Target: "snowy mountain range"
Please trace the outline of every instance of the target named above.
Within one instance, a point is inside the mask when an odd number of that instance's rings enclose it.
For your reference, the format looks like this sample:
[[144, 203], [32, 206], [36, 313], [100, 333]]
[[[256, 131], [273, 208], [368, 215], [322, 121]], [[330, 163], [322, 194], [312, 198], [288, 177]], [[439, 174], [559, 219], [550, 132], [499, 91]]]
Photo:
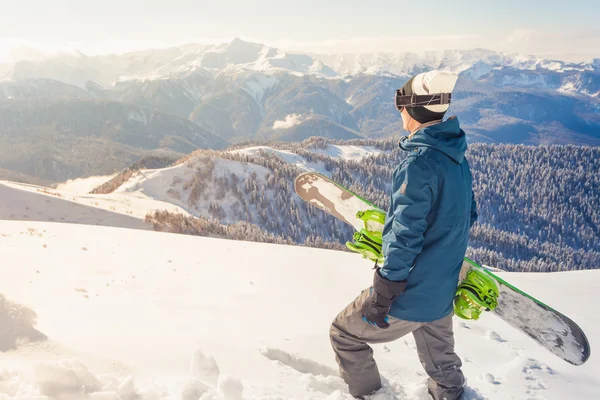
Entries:
[[[299, 54], [236, 39], [231, 42], [213, 46], [192, 44], [168, 49], [140, 51], [126, 54], [89, 57], [79, 53], [57, 56], [41, 61], [24, 61], [0, 67], [0, 98], [17, 99], [36, 97], [57, 97], [105, 99], [135, 104], [190, 119], [212, 133], [234, 141], [275, 138], [292, 141], [304, 139], [312, 134], [338, 138], [383, 137], [399, 131], [398, 117], [393, 104], [394, 91], [414, 74], [431, 69], [443, 69], [461, 74], [452, 111], [464, 120], [473, 141], [537, 143], [566, 143], [599, 144], [600, 58], [584, 63], [571, 63], [518, 54], [500, 53], [482, 49], [467, 51], [452, 50], [436, 52], [362, 55], [344, 54]], [[295, 116], [294, 124], [281, 124]]]
[[[221, 74], [231, 75], [251, 71], [272, 75], [278, 72], [287, 72], [299, 76], [312, 75], [336, 79], [363, 74], [370, 75], [394, 75], [403, 77], [431, 69], [440, 69], [464, 74], [475, 80], [494, 72], [507, 73], [501, 83], [506, 86], [515, 85], [527, 86], [536, 85], [566, 89], [553, 79], [534, 78], [536, 73], [551, 73], [564, 74], [565, 78], [578, 73], [591, 73], [600, 71], [600, 58], [580, 63], [575, 63], [551, 60], [523, 54], [502, 53], [484, 49], [431, 51], [421, 53], [335, 54], [299, 54], [236, 38], [232, 42], [215, 45], [190, 44], [172, 48], [140, 51], [118, 55], [87, 56], [81, 53], [66, 53], [43, 60], [25, 61], [2, 65], [3, 80], [20, 81], [30, 79], [52, 79], [84, 88], [89, 81], [105, 86], [114, 86], [127, 81], [143, 81], [186, 77], [193, 75], [215, 76]], [[600, 91], [595, 88], [589, 88], [584, 93], [598, 98]], [[510, 76], [510, 71], [523, 71], [520, 77]], [[573, 90], [583, 90], [585, 82], [581, 86]]]
[[198, 148], [220, 149], [239, 142], [266, 141], [298, 142], [313, 136], [343, 140], [397, 136], [401, 131], [401, 123], [393, 101], [395, 91], [413, 74], [434, 68], [454, 71], [460, 74], [450, 113], [458, 116], [471, 142], [502, 143], [600, 145], [600, 59], [576, 64], [484, 50], [364, 55], [336, 54], [298, 54], [236, 39], [231, 42], [213, 46], [193, 44], [165, 49], [140, 51], [126, 54], [89, 57], [81, 53], [60, 55], [45, 59], [0, 66], [0, 147], [4, 153], [0, 158], [2, 177], [26, 176], [31, 181], [54, 182], [80, 176], [112, 173], [153, 152], [166, 151], [180, 157]]

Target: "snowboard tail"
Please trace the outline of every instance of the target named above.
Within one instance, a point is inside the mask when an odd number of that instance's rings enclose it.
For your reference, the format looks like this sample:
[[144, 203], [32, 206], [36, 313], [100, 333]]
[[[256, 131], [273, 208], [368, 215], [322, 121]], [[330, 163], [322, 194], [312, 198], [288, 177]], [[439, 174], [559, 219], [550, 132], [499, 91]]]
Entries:
[[[474, 269], [485, 272], [497, 282], [499, 289], [498, 306], [491, 312], [513, 327], [525, 333], [546, 349], [570, 364], [582, 365], [589, 359], [591, 352], [588, 339], [579, 326], [568, 317], [538, 300], [497, 276], [488, 269], [465, 257], [461, 274], [461, 280], [465, 277], [467, 272]], [[376, 218], [364, 218], [365, 214], [373, 213], [386, 214], [381, 209], [337, 183], [328, 177], [314, 172], [300, 174], [296, 179], [294, 185], [297, 195], [307, 202], [353, 227], [356, 231], [353, 242], [346, 243], [348, 247], [373, 261], [382, 261], [383, 254], [374, 260], [369, 254], [369, 241], [360, 241], [361, 231], [381, 236], [384, 221]]]

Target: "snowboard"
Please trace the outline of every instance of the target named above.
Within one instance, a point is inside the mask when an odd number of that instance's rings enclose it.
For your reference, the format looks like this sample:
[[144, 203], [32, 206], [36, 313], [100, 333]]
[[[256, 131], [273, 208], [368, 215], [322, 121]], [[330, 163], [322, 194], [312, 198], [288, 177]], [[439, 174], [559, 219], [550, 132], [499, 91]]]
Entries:
[[[465, 257], [460, 275], [461, 281], [472, 268], [485, 272], [495, 280], [499, 288], [498, 306], [491, 312], [512, 326], [528, 335], [540, 345], [570, 364], [581, 365], [587, 361], [591, 352], [589, 343], [582, 329], [568, 317], [526, 293], [494, 274], [489, 268], [485, 268]], [[373, 210], [384, 212], [368, 201], [327, 177], [321, 174], [313, 172], [307, 172], [300, 175], [295, 179], [294, 186], [295, 192], [303, 200], [353, 227], [357, 232], [365, 227], [365, 221], [356, 215]], [[368, 230], [383, 231], [383, 224], [369, 220]]]

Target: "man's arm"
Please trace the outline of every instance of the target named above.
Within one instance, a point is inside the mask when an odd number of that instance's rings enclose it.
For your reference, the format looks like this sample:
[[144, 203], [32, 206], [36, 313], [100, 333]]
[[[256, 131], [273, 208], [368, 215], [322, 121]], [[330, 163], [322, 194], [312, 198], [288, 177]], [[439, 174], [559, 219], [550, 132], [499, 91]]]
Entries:
[[422, 250], [424, 242], [424, 233], [428, 226], [427, 219], [437, 195], [437, 173], [427, 164], [428, 160], [424, 157], [417, 156], [411, 160], [407, 164], [398, 174], [393, 185], [392, 204], [393, 215], [389, 214], [384, 227], [382, 251], [386, 259], [381, 270], [381, 276], [392, 281], [399, 281], [406, 280], [415, 259]]
[[474, 192], [472, 192], [471, 210], [470, 227], [472, 227], [474, 223], [478, 220], [477, 205], [474, 195]]

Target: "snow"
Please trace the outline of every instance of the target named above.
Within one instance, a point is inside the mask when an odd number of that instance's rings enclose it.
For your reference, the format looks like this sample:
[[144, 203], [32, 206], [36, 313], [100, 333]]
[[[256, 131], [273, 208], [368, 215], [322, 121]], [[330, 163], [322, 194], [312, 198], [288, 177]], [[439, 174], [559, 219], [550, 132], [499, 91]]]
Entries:
[[[266, 168], [253, 164], [223, 159], [214, 159], [214, 168], [210, 177], [203, 178], [204, 192], [193, 204], [189, 204], [190, 189], [181, 183], [188, 181], [205, 168], [203, 164], [196, 159], [191, 159], [184, 163], [167, 168], [148, 170], [140, 170], [118, 188], [114, 194], [123, 196], [127, 198], [131, 196], [148, 198], [177, 208], [177, 212], [198, 216], [211, 217], [210, 205], [213, 201], [217, 201], [219, 205], [225, 212], [226, 216], [221, 219], [221, 223], [233, 223], [239, 220], [231, 210], [238, 201], [234, 195], [218, 197], [218, 189], [213, 181], [214, 178], [224, 178], [229, 179], [233, 173], [243, 180], [255, 173], [260, 184], [266, 184], [266, 176], [270, 171]], [[254, 204], [248, 211], [253, 215], [259, 213]], [[168, 209], [164, 207], [160, 209]]]
[[278, 78], [274, 76], [258, 75], [253, 75], [246, 80], [245, 84], [244, 89], [249, 95], [255, 99], [258, 104], [262, 104], [261, 103], [266, 92], [276, 86], [279, 82]]
[[[10, 304], [3, 309], [29, 309], [37, 315], [36, 329], [48, 338], [27, 340], [19, 330], [16, 350], [0, 353], [0, 399], [184, 399], [326, 399], [351, 400], [339, 375], [328, 337], [329, 326], [335, 315], [372, 281], [371, 263], [354, 254], [319, 249], [224, 240], [102, 226], [26, 221], [2, 221], [0, 237], [0, 272], [3, 277], [2, 293]], [[582, 367], [571, 366], [535, 344], [529, 337], [490, 314], [484, 314], [479, 321], [465, 321], [455, 318], [456, 352], [461, 356], [468, 386], [466, 399], [591, 399], [597, 397], [600, 363], [593, 357]], [[600, 270], [538, 274], [500, 272], [501, 276], [578, 321], [593, 343], [600, 338], [600, 318], [593, 308], [580, 305], [597, 292]], [[425, 377], [415, 350], [414, 341], [410, 335], [388, 344], [372, 346], [387, 388], [373, 398], [388, 400], [394, 392], [400, 399], [426, 400]], [[23, 324], [2, 317], [2, 335]]]
[[374, 156], [376, 157], [384, 152], [372, 146], [338, 145], [328, 144], [324, 149], [308, 149], [309, 151], [330, 156], [334, 158], [338, 158], [349, 161], [360, 161], [366, 157]]
[[142, 112], [140, 111], [138, 112], [131, 110], [128, 115], [128, 120], [131, 121], [139, 122], [146, 125], [148, 124], [148, 120], [146, 115]]
[[61, 192], [66, 192], [76, 194], [87, 194], [96, 188], [112, 179], [116, 174], [111, 175], [101, 176], [94, 176], [83, 178], [70, 179], [65, 182], [61, 183], [56, 186], [56, 189]]
[[299, 155], [288, 150], [274, 149], [267, 146], [254, 146], [241, 149], [231, 150], [232, 153], [244, 154], [250, 156], [258, 155], [262, 151], [272, 154], [280, 158], [287, 163], [292, 164], [304, 171], [314, 171], [329, 176], [330, 172], [326, 168], [324, 162], [311, 162]]
[[582, 94], [588, 96], [597, 98], [600, 97], [600, 90], [596, 92], [592, 92], [586, 87], [586, 83], [581, 79], [583, 78], [575, 76], [568, 79], [564, 80], [562, 86], [557, 89], [558, 92], [568, 95], [573, 95]]
[[480, 61], [472, 65], [471, 67], [464, 71], [464, 74], [474, 80], [478, 80], [482, 77], [492, 72], [492, 68], [490, 65]]
[[142, 193], [78, 194], [86, 191], [96, 179], [71, 182], [54, 189], [33, 185], [4, 181], [0, 181], [0, 219], [15, 220], [50, 221], [116, 226], [139, 229], [150, 229], [149, 225], [143, 222], [147, 214], [155, 210], [166, 210], [176, 213], [188, 214], [184, 209], [169, 202], [152, 199]]

